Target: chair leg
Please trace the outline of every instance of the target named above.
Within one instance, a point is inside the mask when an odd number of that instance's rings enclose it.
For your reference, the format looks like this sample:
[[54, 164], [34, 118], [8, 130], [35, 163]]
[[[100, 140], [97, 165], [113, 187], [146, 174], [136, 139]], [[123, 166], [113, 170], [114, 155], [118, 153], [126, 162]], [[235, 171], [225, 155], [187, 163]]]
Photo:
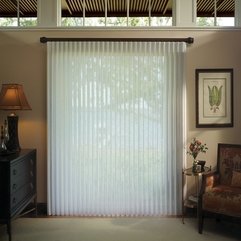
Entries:
[[221, 221], [220, 216], [217, 216], [215, 217], [216, 223], [220, 223]]
[[203, 220], [204, 218], [202, 213], [198, 218], [198, 230], [199, 234], [202, 234], [203, 228]]
[[203, 225], [204, 213], [202, 209], [202, 203], [200, 198], [199, 200], [198, 207], [196, 208], [198, 208], [197, 212], [198, 224], [198, 231], [201, 235], [203, 230]]

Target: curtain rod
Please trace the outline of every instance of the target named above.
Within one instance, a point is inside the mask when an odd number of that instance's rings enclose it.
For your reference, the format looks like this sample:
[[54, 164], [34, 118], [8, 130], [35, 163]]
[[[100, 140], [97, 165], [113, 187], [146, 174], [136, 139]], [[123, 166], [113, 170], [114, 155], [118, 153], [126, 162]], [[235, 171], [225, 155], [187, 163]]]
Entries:
[[194, 42], [194, 38], [190, 37], [186, 38], [53, 38], [41, 37], [40, 40], [41, 43], [54, 42], [60, 42], [65, 41], [63, 42], [72, 41], [76, 42], [79, 41], [104, 41], [123, 42], [185, 42], [189, 44], [191, 44]]

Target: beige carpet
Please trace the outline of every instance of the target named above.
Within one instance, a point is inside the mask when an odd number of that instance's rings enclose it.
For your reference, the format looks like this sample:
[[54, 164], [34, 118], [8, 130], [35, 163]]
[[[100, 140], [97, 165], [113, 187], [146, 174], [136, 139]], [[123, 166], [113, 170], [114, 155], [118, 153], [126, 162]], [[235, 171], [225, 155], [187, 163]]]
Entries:
[[[226, 222], [216, 223], [215, 220], [206, 220], [203, 234], [201, 236], [197, 231], [197, 220], [193, 218], [185, 218], [185, 224], [182, 223], [180, 218], [65, 218], [53, 218], [20, 218], [14, 221], [12, 227], [13, 237], [12, 241], [136, 241], [200, 241], [204, 240], [215, 241], [222, 241], [241, 240], [241, 227], [236, 224]], [[8, 237], [6, 234], [6, 225], [0, 227], [0, 241], [7, 241]]]

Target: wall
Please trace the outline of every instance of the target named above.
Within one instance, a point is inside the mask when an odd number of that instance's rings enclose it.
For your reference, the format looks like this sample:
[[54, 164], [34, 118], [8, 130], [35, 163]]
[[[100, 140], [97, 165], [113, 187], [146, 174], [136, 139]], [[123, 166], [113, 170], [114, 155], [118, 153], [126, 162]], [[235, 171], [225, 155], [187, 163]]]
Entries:
[[[36, 148], [38, 161], [37, 169], [38, 181], [38, 202], [46, 202], [47, 198], [47, 157], [46, 92], [46, 45], [39, 42], [40, 37], [44, 36], [49, 37], [107, 37], [120, 38], [127, 37], [144, 38], [148, 37], [152, 38], [171, 37], [194, 37], [194, 44], [187, 47], [187, 63], [186, 67], [187, 85], [187, 142], [190, 142], [192, 137], [197, 137], [208, 144], [209, 149], [206, 155], [199, 157], [207, 160], [207, 165], [215, 166], [216, 161], [217, 143], [241, 143], [241, 113], [240, 109], [241, 97], [240, 93], [241, 87], [241, 30], [237, 29], [210, 29], [206, 30], [198, 29], [182, 29], [175, 28], [159, 30], [155, 29], [151, 30], [147, 30], [143, 29], [135, 30], [130, 29], [126, 30], [121, 29], [117, 30], [89, 29], [82, 30], [72, 29], [47, 29], [43, 30], [39, 29], [4, 29], [0, 30], [0, 84], [5, 83], [18, 83], [23, 84], [25, 92], [33, 111], [19, 111], [19, 134], [20, 144], [22, 148]], [[195, 128], [195, 68], [234, 68], [234, 128]], [[0, 111], [0, 123], [2, 123], [7, 114], [5, 111]], [[187, 157], [188, 166], [191, 165], [191, 158]]]

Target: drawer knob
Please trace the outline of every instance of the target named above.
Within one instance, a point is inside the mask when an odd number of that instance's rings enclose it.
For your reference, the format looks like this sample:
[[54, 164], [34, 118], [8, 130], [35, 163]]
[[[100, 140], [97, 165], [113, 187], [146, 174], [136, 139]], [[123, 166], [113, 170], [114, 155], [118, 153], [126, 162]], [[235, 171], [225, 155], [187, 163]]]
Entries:
[[12, 188], [14, 191], [17, 187], [17, 184], [14, 183], [12, 186]]
[[15, 168], [13, 171], [13, 175], [16, 175], [17, 174], [17, 170]]

